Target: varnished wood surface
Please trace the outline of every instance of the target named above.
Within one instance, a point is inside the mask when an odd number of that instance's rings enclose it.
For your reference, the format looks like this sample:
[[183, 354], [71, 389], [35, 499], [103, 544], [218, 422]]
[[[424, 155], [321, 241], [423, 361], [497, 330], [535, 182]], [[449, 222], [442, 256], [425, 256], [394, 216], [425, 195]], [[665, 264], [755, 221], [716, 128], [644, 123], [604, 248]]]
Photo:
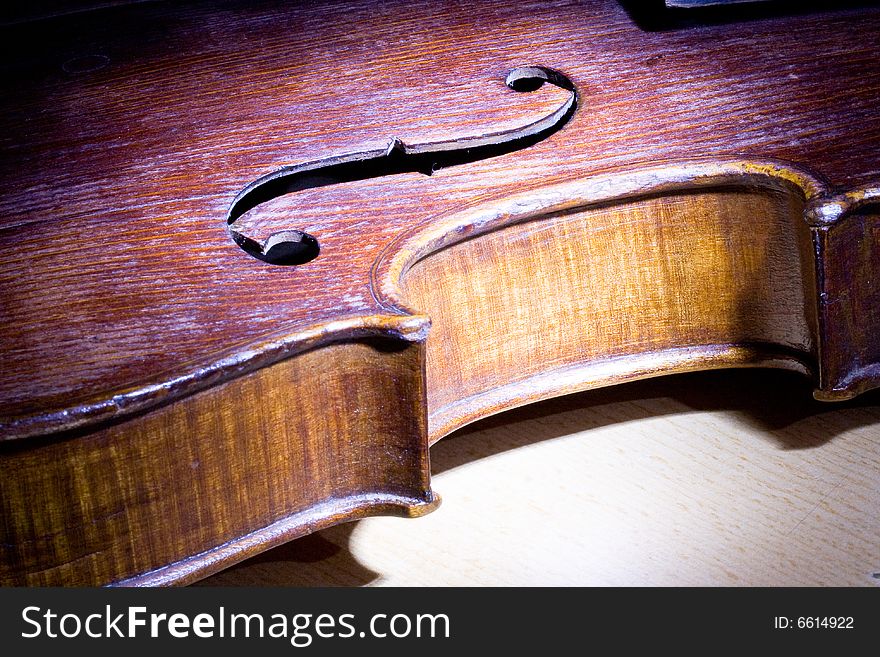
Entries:
[[[6, 191], [0, 203], [0, 345], [3, 367], [0, 383], [0, 582], [10, 584], [150, 584], [188, 582], [280, 542], [349, 519], [389, 512], [417, 515], [437, 506], [428, 473], [427, 446], [455, 428], [486, 415], [560, 394], [675, 372], [739, 366], [785, 367], [809, 376], [817, 397], [841, 401], [880, 385], [876, 273], [880, 265], [876, 210], [880, 196], [880, 11], [874, 6], [842, 6], [755, 14], [736, 20], [651, 23], [649, 12], [610, 0], [546, 3], [524, 15], [516, 5], [489, 0], [427, 8], [406, 2], [309, 4], [228, 2], [128, 3], [3, 26], [0, 168]], [[320, 163], [400, 156], [401, 145], [496, 145], [511, 133], [541, 137], [489, 159], [450, 158], [446, 167], [326, 185]], [[303, 231], [317, 239], [316, 259], [297, 266], [276, 266], [253, 259], [233, 242], [229, 221], [254, 241], [281, 231]], [[311, 164], [317, 187], [271, 199], [238, 219], [231, 206], [256, 180]], [[507, 73], [519, 66], [541, 67], [559, 85], [505, 86]], [[561, 117], [557, 132], [542, 129]]]
[[[880, 60], [877, 11], [856, 9], [772, 17], [759, 21], [646, 32], [618, 2], [543, 3], [524, 18], [514, 3], [446, 3], [429, 12], [411, 3], [292, 5], [288, 3], [147, 3], [103, 9], [99, 21], [86, 13], [16, 26], [4, 39], [2, 116], [4, 143], [0, 174], [8, 184], [0, 208], [4, 257], [0, 410], [6, 435], [20, 435], [110, 417], [198, 387], [207, 367], [249, 353], [255, 345], [331, 319], [379, 311], [364, 278], [377, 254], [403, 229], [486, 196], [611, 169], [626, 170], [665, 160], [752, 155], [800, 163], [847, 189], [876, 181], [880, 154]], [[502, 84], [508, 70], [526, 62], [552, 66], [567, 73], [582, 91], [582, 106], [569, 126], [551, 139], [525, 151], [424, 176], [412, 174], [296, 194], [257, 213], [249, 227], [256, 235], [294, 226], [319, 237], [323, 256], [303, 268], [263, 266], [241, 252], [225, 234], [224, 217], [234, 196], [255, 178], [285, 165], [386, 146], [392, 136], [418, 141], [442, 140], [509, 128], [536, 120], [558, 105], [560, 90], [513, 93]]]
[[509, 412], [460, 431], [432, 447], [433, 484], [444, 497], [444, 506], [416, 522], [381, 517], [337, 526], [270, 551], [200, 582], [205, 585], [318, 586], [877, 586], [880, 582], [880, 409], [876, 392], [843, 404], [821, 404], [808, 399], [809, 385], [796, 374], [752, 370], [693, 374], [646, 381], [561, 398]]
[[[141, 576], [134, 583], [153, 585], [192, 581], [204, 572], [335, 521], [372, 512], [418, 515], [436, 503], [430, 491], [427, 446], [421, 438], [420, 414], [411, 412], [422, 396], [418, 380], [421, 356], [417, 348], [367, 340], [356, 343], [319, 348], [250, 377], [244, 377], [201, 393], [197, 404], [174, 404], [144, 415], [136, 425], [114, 425], [93, 433], [46, 440], [28, 449], [7, 449], [0, 459], [0, 506], [7, 540], [0, 545], [0, 575], [6, 584], [39, 586], [68, 582], [115, 582], [122, 571]], [[326, 399], [351, 399], [351, 412], [327, 413]], [[296, 398], [288, 393], [288, 381], [299, 381], [306, 392]], [[233, 539], [218, 546], [218, 534]], [[180, 559], [185, 555], [203, 555], [199, 560]]]
[[811, 329], [816, 321], [812, 305], [803, 297], [815, 288], [809, 233], [802, 219], [803, 201], [774, 189], [719, 189], [665, 195], [615, 206], [560, 213], [542, 220], [518, 222], [484, 236], [457, 243], [416, 263], [404, 276], [401, 293], [410, 307], [431, 309], [432, 328], [427, 345], [427, 379], [429, 427], [434, 440], [473, 419], [532, 400], [621, 378], [768, 361], [783, 367], [810, 372], [816, 348]]

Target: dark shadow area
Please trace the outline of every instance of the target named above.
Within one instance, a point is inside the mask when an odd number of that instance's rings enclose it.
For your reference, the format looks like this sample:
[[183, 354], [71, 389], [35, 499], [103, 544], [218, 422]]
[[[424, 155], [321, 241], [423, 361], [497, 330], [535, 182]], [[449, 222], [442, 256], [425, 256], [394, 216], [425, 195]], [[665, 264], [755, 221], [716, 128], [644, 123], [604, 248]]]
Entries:
[[[813, 400], [811, 382], [797, 373], [780, 370], [746, 369], [742, 370], [724, 370], [667, 376], [550, 399], [481, 420], [446, 437], [432, 447], [432, 471], [436, 474], [474, 460], [541, 441], [558, 438], [572, 432], [571, 424], [553, 423], [552, 416], [577, 411], [577, 431], [587, 431], [609, 425], [615, 421], [599, 410], [609, 405], [628, 403], [626, 422], [658, 416], [657, 408], [647, 405], [650, 400], [669, 399], [681, 405], [681, 412], [698, 411], [731, 411], [737, 413], [740, 420], [773, 438], [781, 449], [807, 449], [826, 443], [841, 433], [873, 422], [871, 416], [853, 411], [880, 407], [880, 391], [873, 391], [848, 402], [834, 403]], [[511, 433], [507, 442], [483, 446], [470, 435], [476, 432], [501, 428], [505, 425], [542, 419], [541, 429], [526, 440]], [[472, 447], [464, 452], [452, 444], [467, 440]], [[812, 431], [797, 432], [797, 425], [811, 425]], [[800, 438], [793, 437], [792, 433], [803, 434]], [[677, 413], [669, 410], [665, 415]], [[833, 415], [834, 422], [827, 421]]]
[[260, 554], [195, 584], [197, 586], [363, 586], [375, 580], [380, 575], [360, 564], [348, 548], [350, 537], [357, 523], [353, 522], [336, 526], [329, 529], [294, 540]]
[[762, 2], [740, 3], [687, 8], [667, 7], [663, 0], [618, 0], [633, 21], [643, 30], [648, 32], [678, 30], [702, 26], [742, 22], [849, 9], [854, 9], [877, 5], [877, 1], [857, 0], [842, 0], [835, 2], [827, 0], [810, 0], [799, 2], [787, 0], [771, 0]]

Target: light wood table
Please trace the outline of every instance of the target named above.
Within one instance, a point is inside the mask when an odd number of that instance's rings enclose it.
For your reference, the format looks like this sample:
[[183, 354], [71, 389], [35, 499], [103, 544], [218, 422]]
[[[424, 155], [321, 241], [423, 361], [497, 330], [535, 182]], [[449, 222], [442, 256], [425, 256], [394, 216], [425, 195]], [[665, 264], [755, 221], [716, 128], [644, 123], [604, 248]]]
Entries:
[[434, 487], [445, 499], [439, 510], [421, 519], [375, 518], [339, 526], [279, 547], [201, 582], [207, 585], [712, 585], [880, 585], [880, 395], [872, 393], [842, 405], [813, 402], [808, 386], [797, 374], [745, 369], [660, 378], [561, 398], [483, 420], [432, 447]]

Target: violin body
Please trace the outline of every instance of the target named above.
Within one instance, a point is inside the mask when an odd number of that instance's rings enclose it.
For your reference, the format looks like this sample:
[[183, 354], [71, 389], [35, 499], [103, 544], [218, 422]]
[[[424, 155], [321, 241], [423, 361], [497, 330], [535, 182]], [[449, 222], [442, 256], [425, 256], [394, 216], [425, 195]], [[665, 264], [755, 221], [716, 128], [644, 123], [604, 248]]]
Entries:
[[0, 583], [18, 585], [185, 584], [296, 536], [370, 514], [420, 515], [439, 504], [430, 482], [429, 445], [472, 420], [551, 396], [668, 373], [731, 367], [782, 367], [810, 376], [820, 400], [846, 400], [880, 384], [880, 9], [859, 5], [791, 12], [773, 7], [649, 11], [612, 0], [544, 3], [525, 14], [513, 3], [483, 0], [464, 5], [354, 2], [302, 7], [279, 2], [131, 3], [7, 24], [3, 109], [2, 308], [3, 375], [0, 381]]

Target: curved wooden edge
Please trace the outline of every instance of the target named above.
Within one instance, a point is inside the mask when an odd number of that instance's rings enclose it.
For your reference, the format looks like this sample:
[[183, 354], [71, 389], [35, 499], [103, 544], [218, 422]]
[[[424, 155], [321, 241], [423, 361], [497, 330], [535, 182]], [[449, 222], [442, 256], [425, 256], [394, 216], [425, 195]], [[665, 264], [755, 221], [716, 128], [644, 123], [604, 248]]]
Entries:
[[[819, 235], [880, 200], [880, 185], [871, 185], [841, 193], [832, 189], [822, 176], [796, 164], [773, 160], [708, 160], [654, 164], [637, 170], [617, 170], [562, 182], [549, 181], [535, 189], [479, 202], [447, 216], [426, 221], [395, 240], [376, 259], [370, 275], [375, 300], [386, 310], [413, 314], [431, 311], [410, 307], [400, 286], [408, 271], [420, 261], [461, 242], [531, 219], [563, 215], [585, 209], [618, 204], [655, 196], [727, 186], [749, 188], [758, 187], [798, 194], [804, 199], [804, 224], [813, 234], [818, 285], [825, 286], [824, 265], [829, 249], [821, 251]], [[666, 373], [713, 367], [719, 349], [728, 356], [719, 359], [717, 367], [758, 366], [793, 368], [813, 376], [816, 381], [815, 399], [830, 401], [846, 400], [880, 385], [880, 365], [867, 364], [841, 374], [829, 372], [834, 368], [829, 355], [846, 346], [835, 344], [821, 325], [818, 334], [819, 363], [813, 366], [801, 355], [778, 353], [778, 348], [758, 349], [717, 345], [691, 347], [704, 352], [696, 359], [679, 362], [679, 354], [665, 353], [674, 363], [657, 370], [651, 354], [614, 360], [613, 374], [605, 371], [609, 363], [579, 366], [566, 373], [554, 393], [553, 382], [530, 379], [527, 385], [520, 382], [460, 402], [432, 412], [431, 441], [436, 441], [439, 437], [479, 417], [558, 394]], [[821, 319], [827, 302], [821, 289], [815, 302]], [[869, 256], [880, 260], [880, 253]]]
[[[383, 335], [414, 342], [426, 340], [431, 318], [420, 311], [408, 307], [398, 285], [407, 270], [424, 257], [459, 242], [536, 216], [568, 212], [581, 208], [621, 202], [647, 196], [726, 185], [794, 189], [807, 200], [806, 223], [819, 228], [836, 225], [862, 207], [880, 201], [880, 185], [833, 195], [823, 177], [791, 163], [769, 160], [708, 160], [655, 164], [634, 170], [614, 171], [563, 182], [546, 181], [538, 188], [491, 200], [484, 199], [444, 218], [431, 218], [390, 243], [378, 257], [371, 271], [371, 287], [375, 300], [389, 313], [348, 317], [305, 328], [240, 348], [232, 353], [181, 374], [88, 402], [44, 413], [0, 419], [0, 442], [74, 430], [113, 421], [184, 397], [310, 349], [338, 340]], [[843, 399], [847, 393], [816, 394], [821, 399]]]
[[572, 181], [560, 182], [547, 181], [538, 188], [494, 199], [485, 200], [442, 218], [433, 218], [413, 228], [386, 247], [375, 262], [371, 274], [374, 296], [377, 302], [390, 311], [418, 314], [422, 312], [408, 307], [400, 288], [400, 282], [410, 268], [423, 258], [462, 241], [517, 223], [541, 216], [560, 214], [590, 207], [620, 203], [638, 198], [728, 185], [794, 189], [810, 204], [827, 194], [829, 185], [821, 176], [793, 164], [771, 160], [707, 160], [682, 163], [653, 164], [636, 170], [629, 169], [594, 175]]
[[433, 444], [463, 426], [491, 415], [558, 396], [659, 376], [705, 370], [744, 367], [769, 367], [795, 371], [808, 376], [815, 375], [808, 354], [785, 350], [771, 344], [731, 345], [702, 345], [606, 359], [570, 366], [525, 379], [466, 398], [438, 409], [429, 415], [429, 443]]
[[819, 346], [822, 366], [819, 384], [813, 395], [820, 401], [845, 401], [880, 386], [880, 287], [877, 283], [880, 266], [880, 185], [833, 195], [816, 201], [807, 208], [806, 215], [812, 233], [818, 289], [818, 320], [823, 341]]
[[837, 388], [827, 389], [815, 389], [813, 395], [818, 401], [847, 401], [878, 387], [880, 380], [880, 363], [869, 365], [851, 372], [845, 379], [839, 382]]
[[177, 400], [226, 381], [242, 376], [291, 356], [334, 342], [369, 337], [391, 337], [410, 342], [423, 342], [430, 326], [430, 319], [424, 315], [412, 314], [378, 314], [345, 318], [317, 325], [246, 347], [213, 362], [165, 380], [151, 383], [85, 404], [81, 404], [47, 413], [11, 418], [0, 418], [0, 442], [70, 431], [120, 419]]
[[807, 206], [805, 217], [809, 225], [816, 227], [825, 227], [837, 224], [857, 211], [867, 206], [880, 202], [880, 185], [864, 187], [846, 192], [817, 198]]
[[431, 510], [439, 503], [431, 489], [424, 380], [424, 344], [381, 336], [329, 343], [122, 422], [115, 422], [69, 438], [56, 436], [8, 443], [0, 458], [0, 583], [15, 586], [100, 585], [118, 583], [155, 585], [191, 581], [280, 542], [336, 523], [376, 514], [415, 516]]
[[161, 568], [112, 583], [112, 587], [151, 587], [189, 584], [278, 545], [334, 525], [377, 515], [395, 516], [413, 518], [422, 516], [436, 509], [441, 503], [441, 497], [435, 493], [430, 493], [430, 498], [424, 500], [388, 495], [358, 495], [321, 504], [273, 523], [266, 527], [206, 551]]
[[[391, 370], [388, 388], [381, 391], [384, 400], [412, 395], [413, 406], [392, 417], [401, 423], [402, 444], [413, 452], [418, 471], [409, 487], [390, 491], [351, 488], [335, 497], [288, 505], [287, 516], [268, 518], [262, 529], [255, 523], [239, 536], [230, 531], [212, 548], [203, 542], [155, 564], [173, 563], [145, 572], [128, 568], [105, 580], [120, 586], [150, 586], [191, 582], [285, 541], [342, 522], [378, 514], [417, 516], [436, 508], [440, 501], [430, 490], [427, 444], [470, 422], [501, 411], [562, 394], [659, 375], [705, 369], [760, 366], [790, 369], [821, 380], [822, 359], [816, 364], [816, 354], [768, 342], [696, 344], [576, 363], [502, 384], [483, 391], [473, 389], [437, 408], [426, 408], [425, 395], [428, 383], [424, 353], [431, 321], [427, 315], [408, 307], [400, 286], [408, 270], [420, 260], [468, 239], [541, 217], [566, 217], [581, 210], [682, 192], [723, 187], [757, 187], [801, 197], [795, 207], [820, 208], [822, 203], [843, 203], [844, 211], [817, 227], [807, 221], [804, 230], [826, 238], [832, 226], [858, 226], [856, 222], [841, 222], [875, 200], [870, 190], [832, 198], [824, 181], [809, 173], [781, 163], [729, 161], [655, 165], [636, 171], [613, 172], [572, 181], [554, 182], [517, 194], [479, 203], [448, 216], [426, 221], [387, 246], [370, 271], [373, 296], [386, 313], [345, 318], [315, 326], [255, 345], [171, 381], [149, 385], [91, 405], [29, 419], [13, 437], [84, 427], [156, 407], [162, 411], [186, 405], [169, 404], [200, 391], [205, 394], [218, 383], [233, 385], [248, 379], [245, 375], [281, 361], [280, 366], [295, 365], [319, 347], [359, 338], [390, 337], [418, 350], [409, 360], [409, 379], [403, 380]], [[817, 398], [842, 399], [875, 386], [880, 379], [880, 367], [869, 365], [859, 370], [842, 372], [834, 384], [817, 391]], [[301, 442], [301, 435], [292, 430], [282, 454]], [[217, 434], [207, 430], [203, 441], [206, 450], [214, 449]], [[252, 431], [230, 432], [230, 439], [245, 441]], [[336, 432], [341, 436], [374, 432], [348, 428]], [[146, 529], [162, 516], [154, 513], [138, 526]], [[312, 371], [307, 364], [302, 366], [307, 381]], [[160, 441], [154, 446], [158, 459], [162, 451]], [[130, 442], [139, 445], [143, 442], [135, 435]], [[376, 362], [384, 362], [388, 355], [383, 353]]]

